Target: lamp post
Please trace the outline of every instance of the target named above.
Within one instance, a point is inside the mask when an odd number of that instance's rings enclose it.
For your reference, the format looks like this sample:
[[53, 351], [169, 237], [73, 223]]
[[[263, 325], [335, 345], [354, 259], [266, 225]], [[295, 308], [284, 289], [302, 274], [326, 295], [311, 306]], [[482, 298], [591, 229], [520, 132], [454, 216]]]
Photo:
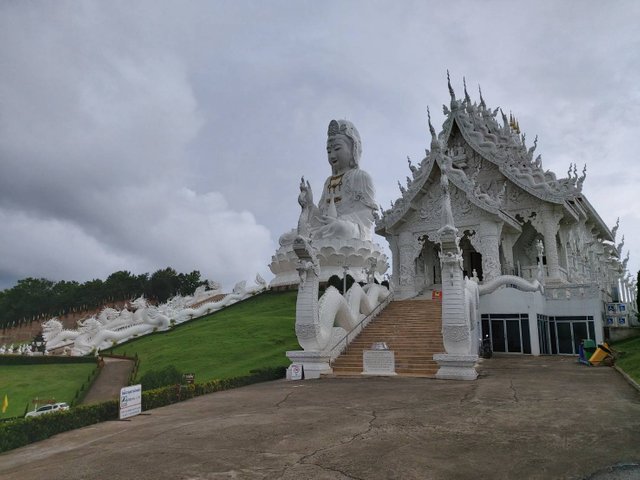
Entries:
[[349, 269], [349, 266], [345, 263], [342, 268], [343, 268], [343, 295], [346, 294], [346, 281], [347, 273]]
[[41, 333], [38, 333], [34, 338], [32, 342], [32, 351], [37, 352], [44, 354], [44, 352], [46, 348], [46, 342], [43, 337]]

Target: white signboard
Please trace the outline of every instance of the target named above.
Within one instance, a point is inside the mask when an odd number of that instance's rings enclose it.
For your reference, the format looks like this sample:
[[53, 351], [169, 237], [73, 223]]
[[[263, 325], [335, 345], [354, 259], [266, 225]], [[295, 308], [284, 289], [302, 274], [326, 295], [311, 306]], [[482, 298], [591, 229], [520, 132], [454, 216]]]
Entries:
[[120, 390], [120, 406], [119, 417], [121, 420], [127, 418], [140, 414], [142, 410], [141, 405], [141, 393], [142, 391], [141, 384], [125, 387]]

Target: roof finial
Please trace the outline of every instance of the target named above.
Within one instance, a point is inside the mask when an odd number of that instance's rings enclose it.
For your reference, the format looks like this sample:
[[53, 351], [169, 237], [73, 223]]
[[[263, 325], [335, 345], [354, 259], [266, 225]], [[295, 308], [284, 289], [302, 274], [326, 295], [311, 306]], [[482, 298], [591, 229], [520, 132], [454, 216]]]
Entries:
[[467, 91], [466, 80], [466, 79], [463, 75], [463, 83], [465, 99], [465, 102], [470, 105], [471, 104], [471, 100], [469, 95]]
[[447, 70], [447, 75], [448, 87], [451, 99], [452, 109], [456, 99], [455, 97], [455, 93], [453, 89], [451, 84], [449, 70]]
[[619, 228], [620, 218], [618, 217], [615, 225], [611, 231], [613, 239], [614, 243], [615, 241], [616, 235]]
[[502, 109], [500, 108], [501, 115], [503, 120], [503, 128], [506, 129], [510, 126], [509, 121], [506, 115]]
[[579, 179], [578, 177], [577, 186], [581, 192], [583, 184], [586, 178], [587, 168], [586, 162], [585, 164], [582, 171], [582, 174]]
[[486, 108], [486, 104], [483, 98], [480, 84], [478, 84], [479, 95], [480, 99], [480, 106], [484, 108]]
[[622, 252], [623, 247], [625, 243], [625, 238], [623, 234], [620, 244], [616, 247], [617, 254], [618, 252], [618, 257], [620, 257]]
[[435, 130], [431, 122], [430, 112], [429, 107], [427, 107], [428, 121], [429, 129], [432, 137], [431, 144], [431, 151], [435, 151], [439, 150], [439, 144]]

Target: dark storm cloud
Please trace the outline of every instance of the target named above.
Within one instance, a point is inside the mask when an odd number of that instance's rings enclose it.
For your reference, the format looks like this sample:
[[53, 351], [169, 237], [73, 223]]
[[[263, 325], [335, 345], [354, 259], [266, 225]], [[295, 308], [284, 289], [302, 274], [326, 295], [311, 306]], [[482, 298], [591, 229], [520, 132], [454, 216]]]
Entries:
[[599, 2], [363, 2], [84, 2], [8, 2], [0, 6], [0, 102], [0, 213], [2, 220], [0, 278], [15, 279], [29, 275], [81, 279], [103, 276], [119, 268], [142, 272], [170, 265], [182, 270], [198, 268], [208, 277], [230, 284], [265, 269], [280, 234], [296, 224], [299, 208], [296, 202], [298, 180], [303, 173], [317, 191], [330, 171], [324, 154], [327, 123], [333, 118], [350, 118], [360, 130], [364, 146], [362, 165], [375, 179], [379, 202], [385, 206], [399, 194], [396, 183], [408, 174], [406, 155], [419, 162], [429, 144], [425, 109], [430, 106], [436, 127], [442, 122], [441, 104], [448, 102], [445, 70], [450, 69], [454, 88], [460, 97], [464, 75], [474, 100], [479, 82], [489, 105], [514, 111], [531, 145], [537, 133], [544, 166], [564, 177], [569, 163], [589, 164], [585, 192], [610, 226], [619, 214], [632, 256], [630, 270], [638, 270], [640, 223], [633, 201], [639, 175], [632, 169], [640, 114], [638, 4], [632, 1], [603, 4]]

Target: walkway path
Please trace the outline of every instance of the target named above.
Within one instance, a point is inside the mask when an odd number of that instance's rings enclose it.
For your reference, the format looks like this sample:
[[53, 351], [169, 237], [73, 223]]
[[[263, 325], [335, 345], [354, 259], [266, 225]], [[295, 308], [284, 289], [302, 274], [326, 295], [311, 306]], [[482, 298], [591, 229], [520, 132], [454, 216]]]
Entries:
[[81, 404], [87, 404], [100, 402], [119, 398], [120, 389], [128, 384], [129, 376], [134, 366], [134, 361], [117, 358], [103, 357], [105, 363], [93, 385], [85, 397]]
[[627, 384], [617, 372], [608, 367], [588, 368], [566, 357], [497, 356], [483, 361], [480, 378], [472, 383], [419, 378], [333, 378], [299, 382], [275, 381], [212, 394], [148, 412], [129, 421], [113, 421], [77, 430], [0, 455], [0, 476], [3, 480], [32, 479], [63, 480], [97, 478], [122, 479], [394, 479], [566, 479], [639, 478], [632, 476], [592, 476], [595, 472], [620, 463], [640, 463], [640, 393]]

